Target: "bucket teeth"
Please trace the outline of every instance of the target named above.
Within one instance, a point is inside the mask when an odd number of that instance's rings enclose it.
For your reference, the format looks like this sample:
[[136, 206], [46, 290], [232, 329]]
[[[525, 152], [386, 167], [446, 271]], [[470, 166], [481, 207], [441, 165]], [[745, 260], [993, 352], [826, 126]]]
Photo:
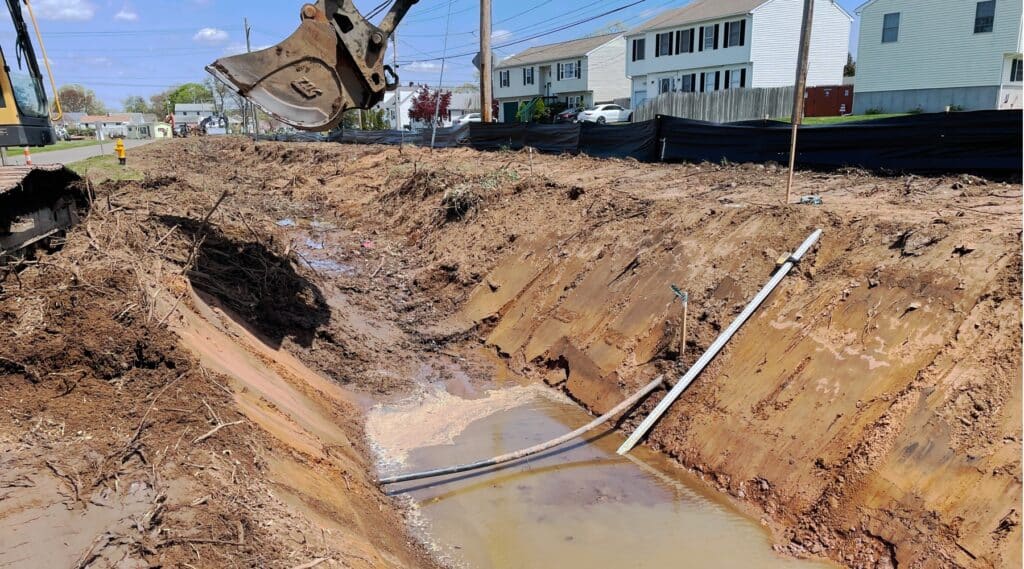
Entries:
[[344, 82], [345, 69], [339, 69], [339, 41], [331, 25], [323, 21], [305, 20], [291, 36], [275, 46], [254, 52], [219, 59], [207, 67], [207, 71], [277, 119], [304, 130], [327, 130], [340, 123], [343, 111], [354, 106], [353, 97], [364, 97], [359, 85]]

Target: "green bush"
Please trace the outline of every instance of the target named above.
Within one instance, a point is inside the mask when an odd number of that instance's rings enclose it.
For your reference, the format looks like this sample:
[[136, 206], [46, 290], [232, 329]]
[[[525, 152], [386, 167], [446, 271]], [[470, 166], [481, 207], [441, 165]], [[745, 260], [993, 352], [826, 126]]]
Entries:
[[909, 110], [906, 112], [913, 115], [925, 113], [924, 108], [919, 105]]
[[965, 110], [965, 107], [961, 105], [954, 104], [949, 106], [949, 111], [952, 112], [961, 112]]
[[884, 109], [876, 107], [871, 107], [873, 108], [870, 108], [865, 111], [865, 115], [879, 115], [884, 113]]

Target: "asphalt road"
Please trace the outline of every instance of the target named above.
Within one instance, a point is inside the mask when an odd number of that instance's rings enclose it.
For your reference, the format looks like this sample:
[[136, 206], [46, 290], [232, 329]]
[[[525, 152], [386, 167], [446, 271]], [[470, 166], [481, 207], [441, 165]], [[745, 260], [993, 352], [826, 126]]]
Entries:
[[[32, 160], [34, 164], [67, 164], [102, 154], [113, 155], [114, 141], [108, 141], [100, 145], [82, 147], [32, 154]], [[7, 165], [24, 165], [24, 158], [21, 149], [13, 147], [4, 149]], [[153, 140], [125, 140], [128, 162], [131, 163], [131, 149], [153, 142]]]

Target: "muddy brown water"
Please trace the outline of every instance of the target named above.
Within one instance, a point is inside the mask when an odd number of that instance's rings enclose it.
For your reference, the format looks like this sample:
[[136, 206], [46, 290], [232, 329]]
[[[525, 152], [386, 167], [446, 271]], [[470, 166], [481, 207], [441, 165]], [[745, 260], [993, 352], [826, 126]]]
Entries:
[[[409, 498], [414, 530], [443, 560], [460, 567], [491, 569], [554, 567], [618, 568], [635, 567], [769, 568], [816, 569], [835, 567], [827, 563], [782, 557], [772, 549], [768, 531], [703, 483], [655, 452], [639, 447], [627, 458], [614, 453], [623, 438], [617, 432], [598, 429], [587, 438], [507, 466], [390, 486], [389, 493]], [[468, 394], [449, 385], [447, 391], [438, 390], [412, 401], [372, 409], [368, 429], [381, 461], [381, 471], [389, 473], [435, 468], [488, 457], [543, 442], [588, 422], [591, 418], [577, 406], [544, 387], [510, 387]], [[414, 447], [418, 439], [426, 445]]]

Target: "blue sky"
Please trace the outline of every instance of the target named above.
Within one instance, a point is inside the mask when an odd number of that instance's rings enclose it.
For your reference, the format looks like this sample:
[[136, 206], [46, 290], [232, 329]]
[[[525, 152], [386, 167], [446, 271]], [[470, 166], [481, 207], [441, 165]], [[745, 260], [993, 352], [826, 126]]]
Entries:
[[[58, 84], [81, 83], [95, 90], [108, 107], [117, 109], [128, 95], [148, 96], [175, 84], [206, 79], [203, 67], [218, 57], [244, 50], [243, 17], [249, 17], [254, 48], [266, 47], [283, 39], [297, 27], [302, 0], [32, 0]], [[685, 5], [689, 0], [645, 0], [618, 12], [535, 39], [528, 38], [638, 1], [632, 0], [493, 0], [493, 42], [500, 57], [511, 55], [530, 46], [562, 41], [608, 29], [612, 25], [634, 27], [660, 11]], [[419, 0], [397, 30], [401, 81], [438, 83], [442, 57], [476, 52], [478, 40], [478, 0], [450, 0], [450, 24], [448, 20], [449, 0]], [[454, 85], [475, 80], [470, 54], [446, 59], [443, 84]], [[364, 15], [381, 0], [355, 0]], [[851, 13], [863, 0], [838, 0]], [[446, 28], [448, 46], [444, 47]]]

